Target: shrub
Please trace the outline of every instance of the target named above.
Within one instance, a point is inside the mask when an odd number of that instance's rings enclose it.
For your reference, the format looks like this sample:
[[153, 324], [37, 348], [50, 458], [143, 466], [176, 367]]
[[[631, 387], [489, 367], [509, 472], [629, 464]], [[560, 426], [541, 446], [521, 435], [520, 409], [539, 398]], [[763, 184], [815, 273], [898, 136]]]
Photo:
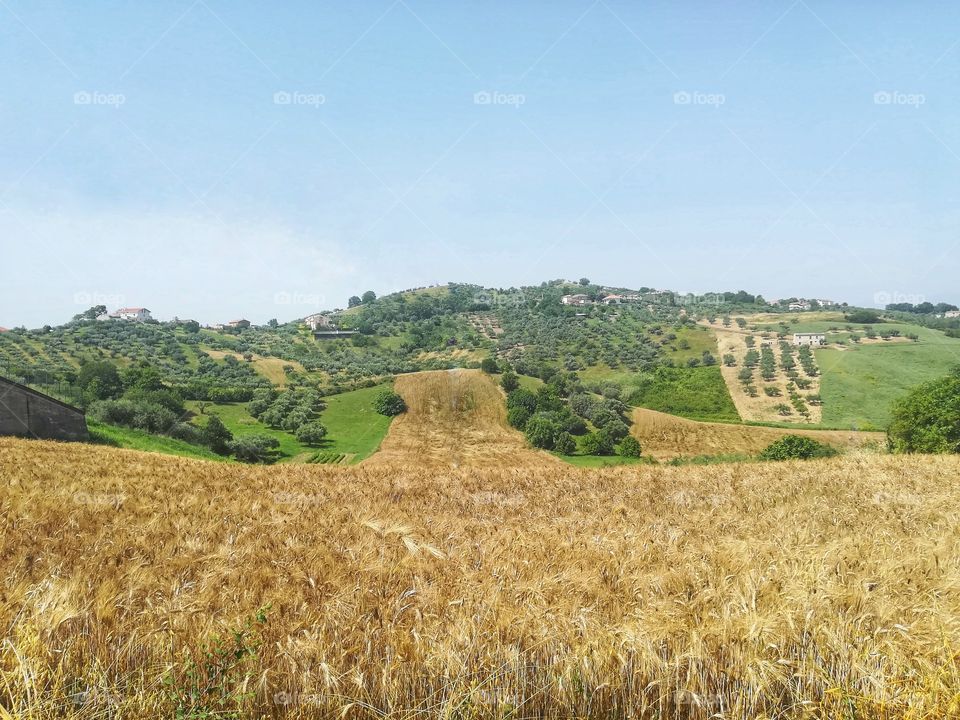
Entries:
[[568, 432], [561, 432], [556, 436], [554, 447], [555, 451], [564, 455], [572, 455], [576, 449], [576, 443], [572, 435]]
[[525, 431], [526, 436], [531, 445], [537, 448], [546, 449], [553, 449], [555, 444], [556, 437], [560, 433], [560, 429], [556, 423], [551, 419], [539, 413], [538, 413], [527, 421]]
[[483, 372], [490, 374], [494, 374], [499, 373], [500, 369], [496, 359], [489, 357], [484, 357], [480, 364], [480, 367]]
[[623, 439], [619, 446], [618, 454], [623, 457], [629, 457], [636, 458], [641, 456], [642, 449], [638, 440], [632, 436], [628, 436]]
[[523, 388], [517, 388], [508, 394], [506, 403], [508, 410], [518, 407], [522, 407], [529, 411], [531, 414], [537, 410], [537, 397], [531, 392]]
[[519, 386], [519, 377], [512, 371], [505, 371], [501, 377], [500, 384], [505, 392], [509, 393], [518, 388]]
[[513, 427], [520, 430], [524, 429], [532, 414], [530, 410], [527, 407], [519, 405], [509, 409], [507, 415], [508, 423]]
[[405, 402], [399, 394], [389, 390], [385, 390], [377, 395], [375, 402], [375, 409], [379, 414], [391, 417], [398, 415], [406, 411], [407, 407]]
[[760, 459], [767, 460], [774, 460], [807, 459], [837, 456], [837, 451], [832, 447], [816, 441], [810, 438], [794, 435], [787, 435], [771, 444], [759, 454]]
[[960, 453], [960, 366], [946, 377], [920, 385], [894, 405], [892, 419], [888, 429], [888, 443], [892, 452], [905, 453]]
[[584, 454], [601, 456], [613, 454], [614, 444], [609, 437], [600, 433], [591, 433], [583, 438], [581, 445]]

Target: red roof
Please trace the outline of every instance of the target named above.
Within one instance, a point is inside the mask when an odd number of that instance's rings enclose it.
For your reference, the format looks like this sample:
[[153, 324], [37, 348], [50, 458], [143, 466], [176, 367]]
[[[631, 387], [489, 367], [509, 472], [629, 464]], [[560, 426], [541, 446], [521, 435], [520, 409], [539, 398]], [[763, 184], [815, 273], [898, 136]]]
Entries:
[[9, 329], [5, 327], [0, 327], [0, 332], [9, 332]]

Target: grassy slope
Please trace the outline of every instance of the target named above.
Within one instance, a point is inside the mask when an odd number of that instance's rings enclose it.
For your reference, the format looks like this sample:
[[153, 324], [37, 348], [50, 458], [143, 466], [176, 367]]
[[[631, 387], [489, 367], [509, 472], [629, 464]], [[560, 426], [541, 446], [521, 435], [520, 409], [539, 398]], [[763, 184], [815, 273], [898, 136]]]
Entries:
[[[386, 383], [377, 386], [326, 397], [327, 409], [321, 414], [320, 421], [328, 428], [328, 438], [315, 448], [300, 443], [292, 433], [268, 427], [250, 415], [244, 403], [222, 403], [206, 407], [206, 416], [217, 415], [235, 436], [261, 434], [276, 438], [280, 444], [281, 462], [291, 462], [304, 461], [318, 451], [340, 453], [352, 456], [351, 462], [358, 462], [376, 451], [390, 426], [390, 419], [375, 413], [373, 406], [375, 395], [390, 385]], [[196, 412], [197, 402], [187, 402], [188, 408]], [[193, 419], [198, 425], [206, 421], [199, 415]]]
[[152, 452], [191, 458], [224, 462], [228, 460], [212, 452], [206, 448], [171, 438], [155, 435], [139, 430], [108, 425], [88, 420], [88, 426], [92, 442], [123, 448]]
[[832, 426], [865, 428], [869, 426], [884, 428], [889, 421], [892, 403], [917, 385], [944, 375], [954, 366], [960, 364], [960, 340], [947, 338], [940, 333], [934, 333], [940, 337], [924, 338], [918, 343], [877, 344], [855, 347], [842, 351], [828, 349], [814, 351], [822, 373], [821, 392], [823, 399], [823, 424]]

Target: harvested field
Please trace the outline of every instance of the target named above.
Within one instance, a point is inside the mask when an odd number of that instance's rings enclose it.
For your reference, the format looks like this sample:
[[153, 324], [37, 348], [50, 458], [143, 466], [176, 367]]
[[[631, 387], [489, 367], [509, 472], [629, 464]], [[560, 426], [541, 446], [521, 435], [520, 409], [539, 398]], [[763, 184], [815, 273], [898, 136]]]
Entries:
[[859, 456], [800, 463], [578, 470], [567, 466], [438, 470], [411, 463], [399, 467], [235, 466], [96, 447], [0, 439], [0, 497], [2, 533], [0, 611], [0, 717], [146, 718], [195, 717], [378, 718], [819, 718], [957, 718], [960, 695], [960, 457]]
[[631, 432], [641, 443], [643, 454], [661, 460], [708, 455], [756, 454], [776, 440], [788, 434], [809, 437], [842, 450], [861, 448], [884, 448], [886, 441], [885, 433], [875, 432], [813, 430], [798, 428], [783, 429], [770, 427], [704, 422], [695, 421], [643, 408], [633, 410]]
[[561, 463], [551, 455], [529, 448], [522, 434], [508, 426], [503, 393], [491, 377], [477, 370], [424, 371], [396, 377], [395, 389], [407, 403], [408, 411], [395, 419], [378, 452], [365, 461], [364, 465], [404, 465], [425, 468], [520, 466], [549, 466]]

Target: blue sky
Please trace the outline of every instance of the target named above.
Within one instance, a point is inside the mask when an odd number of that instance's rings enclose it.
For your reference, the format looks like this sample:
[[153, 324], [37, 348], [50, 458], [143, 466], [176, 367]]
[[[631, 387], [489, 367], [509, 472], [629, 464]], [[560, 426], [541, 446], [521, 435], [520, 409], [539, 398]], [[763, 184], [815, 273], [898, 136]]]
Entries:
[[0, 326], [57, 324], [92, 304], [148, 306], [160, 318], [284, 320], [344, 304], [348, 295], [454, 281], [502, 287], [584, 276], [613, 285], [662, 287], [695, 292], [743, 288], [772, 297], [808, 295], [872, 305], [887, 298], [959, 302], [960, 8], [956, 3], [839, 2], [482, 2], [462, 3], [392, 0], [346, 3], [253, 3], [219, 0], [79, 3], [3, 0], [0, 4], [0, 232], [5, 270], [0, 291]]

